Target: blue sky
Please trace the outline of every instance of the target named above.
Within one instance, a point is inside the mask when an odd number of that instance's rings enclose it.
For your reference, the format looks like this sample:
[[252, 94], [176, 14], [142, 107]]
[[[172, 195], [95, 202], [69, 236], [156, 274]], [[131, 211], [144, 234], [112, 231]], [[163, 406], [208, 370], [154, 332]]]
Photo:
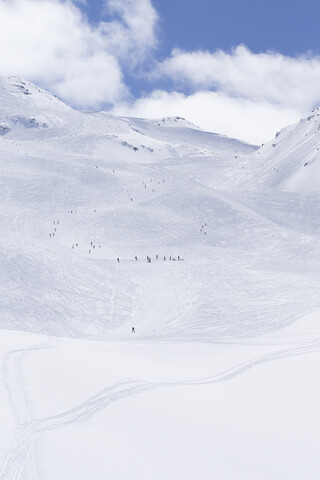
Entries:
[[278, 0], [92, 0], [0, 0], [0, 75], [19, 75], [57, 94], [73, 107], [96, 110], [103, 109], [115, 114], [154, 117], [174, 115], [184, 116], [205, 129], [232, 136], [254, 143], [260, 143], [272, 138], [275, 132], [287, 124], [297, 121], [320, 103], [320, 55], [318, 37], [318, 23], [320, 4], [313, 0], [298, 1]]
[[[251, 50], [255, 52], [265, 51], [269, 49], [276, 50], [288, 55], [294, 55], [312, 50], [318, 54], [320, 49], [318, 30], [319, 26], [320, 4], [317, 0], [206, 0], [154, 0], [153, 4], [160, 16], [160, 55], [168, 55], [173, 47], [178, 47], [189, 50], [206, 49], [211, 51], [217, 49], [229, 49], [243, 43]], [[103, 17], [103, 0], [89, 0], [87, 4], [80, 6], [91, 22], [99, 22]]]
[[[317, 0], [244, 0], [153, 0], [152, 4], [159, 14], [158, 35], [159, 44], [156, 53], [157, 59], [163, 59], [170, 55], [171, 50], [177, 47], [188, 51], [199, 50], [214, 51], [218, 49], [229, 50], [241, 44], [245, 45], [253, 52], [258, 53], [270, 50], [279, 52], [285, 55], [294, 56], [308, 52], [319, 55], [320, 49], [318, 30], [319, 26], [320, 4]], [[92, 24], [101, 20], [109, 18], [105, 10], [103, 0], [88, 0], [86, 5], [80, 5], [82, 10]], [[151, 90], [153, 86], [143, 78], [138, 79], [127, 72], [129, 84], [134, 94], [138, 95], [147, 90]]]
[[311, 50], [319, 52], [318, 25], [320, 10], [320, 4], [315, 0], [300, 1], [293, 0], [163, 0], [156, 0], [154, 4], [159, 12], [162, 20], [163, 33], [162, 37], [163, 47], [162, 51], [167, 55], [175, 45], [188, 50], [201, 49], [207, 49], [211, 51], [218, 49], [226, 50], [244, 43], [249, 49], [257, 53], [270, 49], [279, 51], [284, 54], [293, 55]]

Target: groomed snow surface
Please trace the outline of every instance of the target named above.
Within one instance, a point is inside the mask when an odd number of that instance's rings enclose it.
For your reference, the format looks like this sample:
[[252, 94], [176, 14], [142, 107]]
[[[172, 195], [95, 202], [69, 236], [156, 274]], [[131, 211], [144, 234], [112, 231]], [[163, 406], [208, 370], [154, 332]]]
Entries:
[[298, 124], [284, 129], [275, 140], [259, 148], [236, 140], [206, 132], [179, 117], [151, 120], [113, 117], [104, 113], [89, 114], [74, 111], [57, 98], [27, 82], [14, 77], [0, 79], [0, 297], [0, 480], [232, 480], [316, 480], [320, 476], [319, 440], [320, 371], [320, 247], [319, 238], [320, 118], [317, 110]]

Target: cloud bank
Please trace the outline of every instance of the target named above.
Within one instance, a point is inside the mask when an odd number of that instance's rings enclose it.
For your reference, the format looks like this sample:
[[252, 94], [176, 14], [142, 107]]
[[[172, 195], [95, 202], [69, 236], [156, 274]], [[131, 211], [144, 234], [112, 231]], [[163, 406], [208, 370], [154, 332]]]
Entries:
[[[91, 25], [84, 13], [87, 0], [0, 0], [0, 75], [17, 75], [53, 92], [77, 108], [96, 109], [107, 108], [116, 114], [152, 117], [175, 115], [182, 115], [205, 129], [232, 136], [254, 143], [261, 143], [272, 137], [277, 130], [289, 123], [294, 122], [320, 104], [320, 58], [310, 55], [290, 57], [274, 52], [254, 53], [242, 45], [229, 52], [185, 51], [174, 49], [169, 57], [162, 61], [157, 61], [155, 53], [158, 42], [158, 14], [150, 0], [101, 0], [104, 10], [104, 20]], [[130, 89], [130, 75], [139, 79], [147, 92], [142, 98], [133, 98]]]
[[69, 1], [55, 0], [0, 0], [0, 75], [17, 75], [39, 84], [57, 94], [73, 105], [83, 108], [97, 108], [105, 104], [113, 104], [129, 95], [124, 79], [122, 63], [137, 64], [144, 60], [145, 56], [155, 47], [156, 39], [154, 31], [157, 20], [157, 14], [149, 0], [106, 0], [105, 6], [114, 17], [111, 21], [102, 21], [96, 26], [91, 25], [78, 7]]
[[150, 76], [153, 82], [165, 78], [171, 81], [171, 92], [156, 90], [149, 95], [137, 100], [132, 104], [117, 105], [114, 109], [114, 113], [148, 116], [181, 114], [204, 128], [258, 144], [272, 138], [276, 132], [286, 125], [297, 121], [320, 103], [320, 58], [309, 56], [290, 57], [274, 52], [255, 54], [244, 46], [239, 46], [230, 52], [218, 51], [213, 53], [201, 51], [187, 52], [175, 49], [169, 58], [158, 64]]
[[166, 76], [194, 89], [213, 88], [232, 97], [248, 99], [259, 102], [264, 101], [273, 104], [302, 109], [310, 108], [320, 100], [320, 57], [302, 56], [295, 58], [285, 56], [275, 52], [259, 53], [254, 53], [241, 44], [230, 53], [219, 51], [212, 53], [200, 51], [192, 52], [185, 52], [178, 50], [173, 51], [171, 57], [159, 64], [154, 76]]

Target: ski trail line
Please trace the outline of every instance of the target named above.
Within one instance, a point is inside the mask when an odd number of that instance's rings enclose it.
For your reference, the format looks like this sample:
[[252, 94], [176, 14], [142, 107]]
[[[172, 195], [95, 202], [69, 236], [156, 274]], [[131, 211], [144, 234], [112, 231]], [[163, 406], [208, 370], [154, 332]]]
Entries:
[[42, 434], [50, 430], [72, 423], [86, 420], [115, 401], [137, 394], [154, 387], [155, 385], [141, 382], [125, 381], [114, 385], [103, 390], [103, 391], [70, 410], [55, 416], [29, 422], [19, 427], [17, 433], [15, 441], [8, 456], [5, 460], [2, 468], [0, 472], [0, 479], [7, 479], [17, 480], [22, 470], [29, 450], [30, 444]]
[[[54, 338], [50, 338], [47, 340], [27, 348], [11, 350], [7, 352], [4, 358], [2, 370], [3, 374], [3, 384], [8, 396], [9, 402], [15, 417], [18, 425], [23, 423], [32, 422], [32, 415], [28, 398], [27, 392], [24, 386], [21, 365], [26, 356], [33, 352], [44, 349], [52, 348], [58, 343], [58, 339]], [[35, 479], [39, 477], [36, 460], [35, 445], [32, 443], [29, 447], [27, 455], [29, 459], [28, 466], [28, 473], [30, 473], [30, 478]]]
[[257, 366], [268, 362], [290, 357], [312, 353], [320, 351], [320, 338], [315, 340], [290, 349], [284, 349], [276, 351], [272, 353], [262, 355], [236, 365], [212, 376], [184, 381], [158, 382], [147, 382], [131, 380], [122, 381], [107, 388], [71, 409], [57, 415], [36, 420], [32, 420], [20, 426], [17, 431], [15, 440], [8, 455], [3, 464], [0, 474], [0, 479], [7, 480], [19, 480], [22, 469], [26, 462], [30, 446], [38, 437], [50, 430], [62, 427], [71, 423], [84, 421], [115, 402], [146, 391], [157, 388], [164, 388], [180, 386], [195, 386], [221, 382], [229, 380]]

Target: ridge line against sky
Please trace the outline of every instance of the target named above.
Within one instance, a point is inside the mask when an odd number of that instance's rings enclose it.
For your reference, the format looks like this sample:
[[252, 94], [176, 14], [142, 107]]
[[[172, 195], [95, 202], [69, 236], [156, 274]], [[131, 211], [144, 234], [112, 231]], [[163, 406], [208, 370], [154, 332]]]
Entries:
[[[306, 0], [302, 6], [300, 2], [283, 0], [279, 6], [275, 1], [195, 0], [106, 0], [0, 0], [0, 74], [20, 76], [58, 95], [69, 104], [79, 109], [106, 110], [114, 114], [154, 118], [172, 115], [182, 116], [205, 129], [258, 144], [271, 139], [279, 129], [298, 120], [320, 104], [320, 59], [318, 52], [316, 21], [320, 6], [312, 0]], [[295, 31], [293, 24], [300, 29]]]

